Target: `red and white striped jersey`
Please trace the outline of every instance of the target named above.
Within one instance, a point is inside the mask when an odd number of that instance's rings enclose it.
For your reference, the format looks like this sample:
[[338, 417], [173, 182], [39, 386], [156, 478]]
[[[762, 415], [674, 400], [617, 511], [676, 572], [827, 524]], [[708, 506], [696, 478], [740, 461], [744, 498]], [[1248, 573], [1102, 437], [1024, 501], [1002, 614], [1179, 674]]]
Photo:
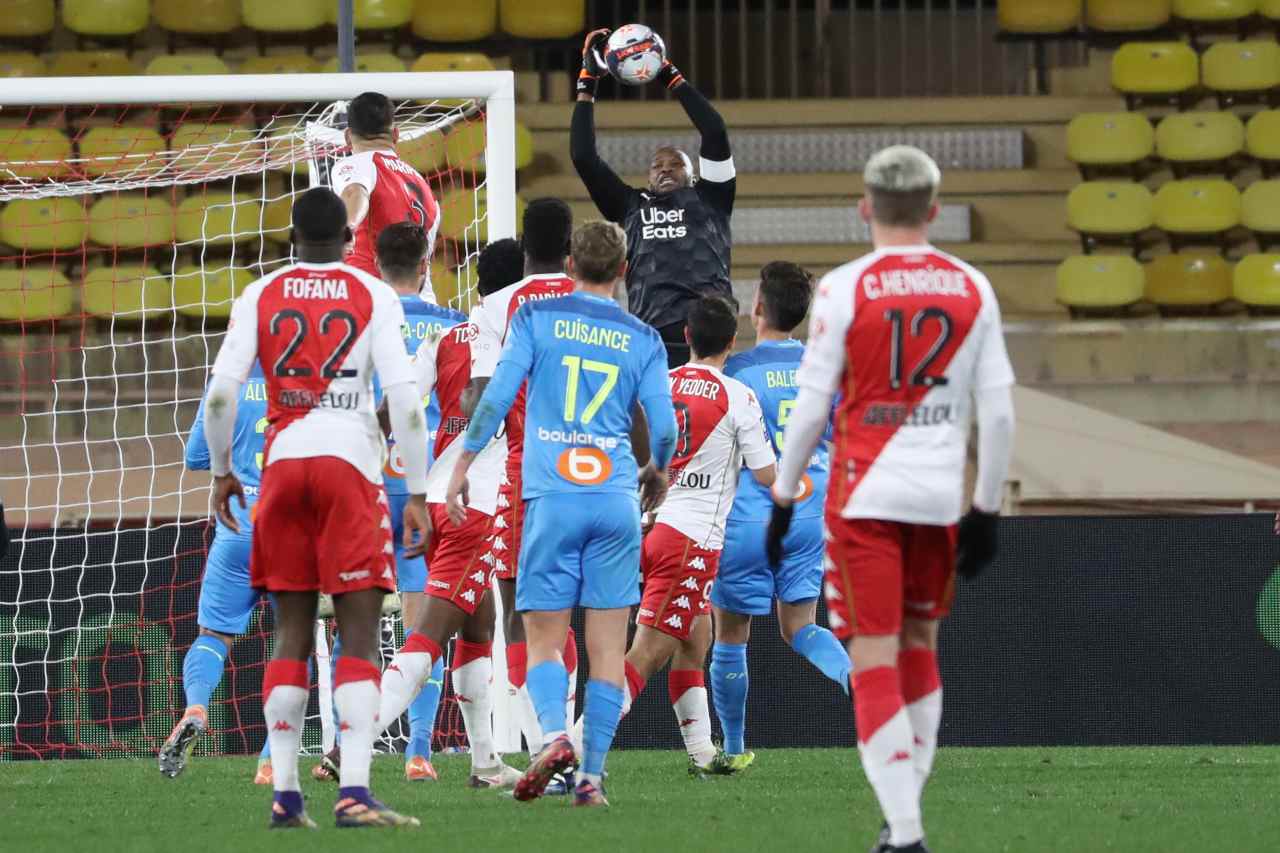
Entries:
[[298, 263], [263, 277], [249, 285], [233, 305], [229, 329], [213, 367], [213, 373], [244, 383], [255, 360], [263, 364], [268, 405], [263, 468], [281, 459], [333, 456], [348, 461], [373, 483], [381, 483], [381, 466], [385, 445], [375, 414], [372, 380], [375, 370], [383, 388], [415, 380], [400, 332], [405, 319], [399, 297], [388, 284], [342, 263], [313, 264]]
[[868, 518], [932, 525], [954, 524], [962, 513], [965, 455], [974, 392], [1011, 385], [1015, 380], [1003, 339], [999, 307], [986, 276], [962, 261], [927, 245], [877, 250], [828, 273], [820, 282], [812, 312], [810, 335], [797, 377], [799, 386], [842, 395], [834, 418], [835, 446], [828, 489], [827, 511], [848, 518]]
[[[440, 407], [440, 419], [433, 445], [433, 462], [428, 472], [426, 497], [430, 503], [443, 503], [454, 466], [462, 450], [461, 437], [469, 426], [470, 418], [463, 413], [461, 403], [463, 392], [472, 378], [473, 346], [478, 331], [473, 323], [462, 322], [424, 338], [413, 360], [413, 370], [421, 392], [427, 397], [434, 391]], [[499, 484], [505, 468], [505, 445], [501, 439], [494, 439], [479, 455], [469, 470], [469, 506], [491, 516], [495, 511]]]
[[734, 498], [743, 461], [752, 470], [764, 468], [776, 461], [766, 434], [762, 412], [754, 393], [742, 383], [709, 366], [692, 363], [670, 370], [670, 384], [678, 431], [676, 448], [669, 466], [670, 489], [656, 516], [656, 522], [675, 528], [705, 550], [723, 548], [725, 522]]
[[[477, 339], [473, 346], [475, 356], [474, 375], [481, 377], [491, 377], [497, 365], [510, 321], [518, 309], [528, 301], [553, 298], [570, 294], [575, 288], [573, 279], [563, 274], [534, 274], [484, 297], [472, 311], [470, 319], [478, 329]], [[526, 392], [526, 386], [522, 386], [506, 418], [507, 452], [507, 467], [518, 474], [522, 463]]]
[[438, 204], [427, 181], [411, 166], [403, 161], [392, 151], [371, 151], [351, 155], [337, 162], [332, 169], [332, 190], [340, 195], [350, 185], [361, 185], [369, 194], [369, 211], [355, 230], [355, 240], [346, 262], [372, 275], [380, 277], [376, 262], [376, 239], [388, 224], [409, 221], [420, 225], [426, 234], [429, 250], [434, 244], [440, 220]]

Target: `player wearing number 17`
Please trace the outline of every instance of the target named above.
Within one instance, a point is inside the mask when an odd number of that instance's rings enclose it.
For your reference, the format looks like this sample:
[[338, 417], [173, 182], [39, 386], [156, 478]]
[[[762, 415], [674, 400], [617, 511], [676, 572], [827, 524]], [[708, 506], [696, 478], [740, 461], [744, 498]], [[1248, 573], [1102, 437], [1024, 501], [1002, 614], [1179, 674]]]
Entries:
[[[835, 448], [826, 501], [827, 555], [825, 590], [832, 632], [849, 643], [858, 744], [864, 769], [887, 821], [875, 851], [925, 851], [919, 798], [932, 766], [941, 712], [941, 686], [936, 655], [939, 622], [950, 610], [956, 573], [973, 577], [995, 554], [996, 514], [1011, 455], [1013, 415], [1010, 389], [1014, 379], [1002, 335], [999, 309], [989, 282], [978, 270], [927, 244], [927, 225], [937, 214], [938, 167], [924, 152], [906, 145], [878, 151], [866, 165], [860, 214], [870, 221], [874, 251], [827, 274], [819, 284], [807, 346], [797, 373], [799, 391], [787, 428], [766, 545], [769, 561], [777, 565], [803, 474], [826, 427], [833, 396], [842, 394], [834, 419]], [[968, 426], [975, 403], [979, 428], [978, 473], [972, 508], [961, 521]]]
[[[676, 427], [662, 341], [655, 330], [622, 311], [609, 297], [626, 270], [626, 237], [617, 225], [590, 221], [573, 232], [568, 270], [578, 289], [571, 295], [527, 302], [513, 316], [498, 366], [476, 408], [445, 498], [456, 524], [465, 517], [466, 474], [474, 458], [487, 446], [528, 378], [522, 481], [525, 514], [515, 606], [523, 614], [528, 650], [527, 684], [546, 744], [517, 785], [514, 796], [522, 801], [541, 796], [552, 776], [568, 768], [575, 756], [567, 734], [565, 699], [569, 678], [561, 655], [574, 606], [586, 607], [586, 643], [591, 677], [585, 692], [585, 753], [575, 793], [575, 805], [604, 805], [600, 776], [622, 710], [628, 610], [639, 601], [641, 504], [655, 503], [666, 487], [665, 469], [674, 451]], [[649, 427], [652, 461], [638, 472], [631, 445], [632, 413], [639, 402]]]

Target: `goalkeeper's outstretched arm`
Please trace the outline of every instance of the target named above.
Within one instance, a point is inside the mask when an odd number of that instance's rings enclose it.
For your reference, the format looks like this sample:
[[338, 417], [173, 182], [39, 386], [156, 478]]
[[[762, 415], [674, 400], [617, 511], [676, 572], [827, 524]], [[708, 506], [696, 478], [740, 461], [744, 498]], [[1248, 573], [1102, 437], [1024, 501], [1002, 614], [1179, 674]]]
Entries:
[[621, 223], [638, 191], [625, 183], [599, 155], [596, 146], [594, 119], [594, 100], [598, 78], [608, 73], [599, 61], [598, 51], [607, 38], [609, 32], [606, 28], [589, 32], [584, 41], [582, 68], [577, 83], [577, 98], [571, 124], [570, 149], [571, 159], [590, 196], [603, 216], [610, 221]]
[[727, 127], [722, 117], [709, 100], [668, 63], [662, 75], [673, 74], [668, 88], [674, 93], [701, 137], [700, 148], [700, 156], [703, 160], [720, 163], [730, 160], [731, 153]]

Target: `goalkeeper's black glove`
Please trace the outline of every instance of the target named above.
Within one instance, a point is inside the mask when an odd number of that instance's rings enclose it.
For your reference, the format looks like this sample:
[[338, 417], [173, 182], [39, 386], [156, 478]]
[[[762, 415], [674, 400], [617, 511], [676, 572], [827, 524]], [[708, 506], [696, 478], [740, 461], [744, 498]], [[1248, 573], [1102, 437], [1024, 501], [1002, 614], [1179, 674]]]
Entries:
[[598, 82], [598, 78], [608, 73], [608, 68], [604, 63], [600, 51], [607, 40], [611, 30], [607, 28], [602, 28], [590, 32], [585, 36], [582, 57], [582, 65], [575, 89], [579, 95], [586, 95], [594, 99]]
[[663, 64], [657, 74], [655, 79], [661, 83], [669, 90], [673, 90], [679, 85], [686, 81], [681, 72], [668, 60], [664, 60]]
[[771, 567], [776, 567], [780, 565], [783, 557], [783, 541], [789, 529], [794, 509], [794, 504], [782, 505], [773, 499], [772, 511], [767, 530], [765, 546], [767, 558]]
[[956, 572], [965, 578], [972, 579], [978, 576], [994, 558], [998, 549], [998, 513], [988, 513], [974, 507], [961, 519], [958, 531]]

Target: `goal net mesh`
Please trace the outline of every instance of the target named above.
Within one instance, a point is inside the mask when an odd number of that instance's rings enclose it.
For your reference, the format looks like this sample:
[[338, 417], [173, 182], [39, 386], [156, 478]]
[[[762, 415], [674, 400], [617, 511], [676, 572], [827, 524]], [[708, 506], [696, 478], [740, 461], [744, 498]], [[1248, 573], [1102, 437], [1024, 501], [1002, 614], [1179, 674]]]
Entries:
[[[344, 153], [342, 104], [327, 103], [6, 108], [0, 114], [0, 481], [13, 541], [0, 570], [0, 759], [141, 755], [155, 752], [185, 707], [181, 678], [183, 656], [197, 634], [196, 604], [209, 545], [209, 476], [184, 467], [185, 443], [234, 298], [252, 280], [290, 262], [289, 217], [292, 199], [314, 183], [327, 183], [328, 164]], [[430, 268], [436, 300], [466, 311], [474, 294], [475, 262], [486, 237], [484, 102], [434, 100], [398, 104], [399, 154], [430, 180], [441, 206], [441, 228]], [[234, 644], [209, 710], [211, 730], [198, 749], [218, 754], [255, 752], [265, 739], [259, 687], [271, 644], [269, 607], [258, 605], [246, 635]], [[437, 721], [437, 747], [465, 745], [457, 707], [447, 696]], [[322, 746], [322, 702], [314, 689], [304, 745], [312, 753]], [[383, 620], [387, 653], [404, 636], [398, 615]], [[382, 746], [395, 749], [404, 734], [394, 725]]]

